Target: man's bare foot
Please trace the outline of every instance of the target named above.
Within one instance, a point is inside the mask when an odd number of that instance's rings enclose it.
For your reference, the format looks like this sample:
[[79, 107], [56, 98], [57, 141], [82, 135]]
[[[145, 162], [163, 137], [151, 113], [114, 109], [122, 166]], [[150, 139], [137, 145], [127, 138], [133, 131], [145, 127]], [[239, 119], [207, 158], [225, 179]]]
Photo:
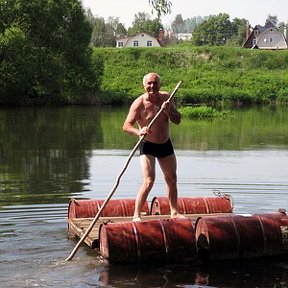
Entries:
[[136, 222], [141, 222], [141, 220], [142, 220], [140, 216], [133, 216], [133, 220], [131, 221]]
[[171, 212], [171, 218], [175, 219], [175, 218], [179, 219], [183, 218], [181, 219], [186, 218], [185, 216], [177, 212], [173, 212], [172, 214]]

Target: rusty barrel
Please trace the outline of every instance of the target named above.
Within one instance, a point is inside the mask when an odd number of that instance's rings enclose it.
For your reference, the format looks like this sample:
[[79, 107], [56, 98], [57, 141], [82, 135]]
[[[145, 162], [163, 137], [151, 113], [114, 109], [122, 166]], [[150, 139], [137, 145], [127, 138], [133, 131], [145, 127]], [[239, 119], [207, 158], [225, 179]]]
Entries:
[[[95, 217], [105, 200], [77, 200], [71, 199], [69, 203], [68, 214], [68, 219], [79, 218], [91, 218]], [[100, 216], [103, 217], [110, 217], [129, 216], [133, 216], [135, 207], [135, 199], [111, 199], [107, 204], [103, 210]], [[147, 200], [141, 211], [146, 214], [150, 214]]]
[[182, 219], [161, 219], [149, 221], [113, 223], [101, 224], [99, 233], [100, 253], [104, 258], [108, 259], [110, 263], [125, 263], [166, 262], [188, 262], [196, 260], [197, 256], [195, 233], [193, 225], [190, 219]]
[[282, 211], [264, 214], [256, 214], [204, 217], [198, 218], [195, 225], [195, 232], [199, 259], [206, 260], [249, 258], [283, 255], [288, 253], [288, 218], [285, 212]]
[[[180, 214], [197, 214], [220, 213], [232, 213], [233, 209], [233, 205], [231, 196], [226, 195], [222, 197], [178, 197], [177, 207]], [[170, 214], [170, 208], [169, 201], [167, 197], [154, 197], [151, 204], [151, 215], [165, 215]]]

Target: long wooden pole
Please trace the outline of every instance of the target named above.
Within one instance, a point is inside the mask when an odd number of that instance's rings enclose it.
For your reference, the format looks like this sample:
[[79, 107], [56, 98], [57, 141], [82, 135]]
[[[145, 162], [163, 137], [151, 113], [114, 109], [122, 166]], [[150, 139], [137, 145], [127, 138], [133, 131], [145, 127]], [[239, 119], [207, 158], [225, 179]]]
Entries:
[[[130, 153], [128, 158], [122, 170], [117, 177], [113, 187], [111, 191], [101, 206], [93, 220], [90, 224], [86, 231], [76, 245], [70, 254], [65, 260], [66, 261], [72, 260], [72, 259], [76, 253], [79, 248], [81, 244], [86, 238], [91, 231], [107, 204], [119, 185], [120, 179], [126, 170], [133, 156], [141, 143], [144, 139], [147, 134], [142, 135], [140, 138], [133, 149]], [[168, 102], [173, 98], [182, 82], [181, 80], [176, 86], [174, 90], [166, 102]], [[162, 106], [161, 108], [151, 121], [148, 126], [149, 129], [161, 113], [163, 110]]]

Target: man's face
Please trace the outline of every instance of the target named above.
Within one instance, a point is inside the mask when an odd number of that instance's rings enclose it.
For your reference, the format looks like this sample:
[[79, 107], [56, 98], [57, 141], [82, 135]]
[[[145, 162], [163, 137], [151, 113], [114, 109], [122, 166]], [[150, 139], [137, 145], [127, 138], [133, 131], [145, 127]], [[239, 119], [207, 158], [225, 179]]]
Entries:
[[157, 94], [159, 92], [160, 88], [160, 81], [157, 75], [153, 74], [149, 74], [146, 78], [144, 88], [146, 92], [150, 95]]

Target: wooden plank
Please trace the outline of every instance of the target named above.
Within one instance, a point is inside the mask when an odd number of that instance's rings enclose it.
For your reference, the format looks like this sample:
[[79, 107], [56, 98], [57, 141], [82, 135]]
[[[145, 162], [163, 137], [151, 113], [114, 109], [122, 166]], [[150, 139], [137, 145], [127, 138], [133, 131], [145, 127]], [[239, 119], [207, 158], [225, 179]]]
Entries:
[[[69, 226], [69, 234], [71, 234], [80, 238], [83, 236], [88, 226], [90, 225], [91, 221], [89, 221], [89, 224], [85, 224], [84, 222], [85, 218], [75, 218], [71, 220], [68, 220]], [[94, 246], [93, 243], [94, 241], [93, 236], [95, 236], [91, 234], [86, 237], [85, 242], [88, 246], [92, 248]], [[84, 225], [83, 226], [81, 221], [73, 221], [77, 219], [78, 220], [82, 220]]]
[[[85, 243], [91, 248], [97, 248], [99, 245], [99, 229], [101, 224], [110, 223], [131, 222], [133, 219], [133, 217], [126, 217], [100, 217], [86, 238]], [[84, 235], [85, 231], [87, 230], [94, 218], [74, 218], [72, 219], [68, 219], [69, 227], [69, 232], [80, 238]], [[200, 217], [207, 217], [224, 216], [228, 216], [233, 214], [231, 213], [212, 213], [210, 214], [185, 214], [184, 216], [192, 220], [193, 224], [195, 224], [195, 221]], [[171, 215], [147, 215], [142, 217], [142, 221], [150, 221], [160, 219], [169, 219]]]

